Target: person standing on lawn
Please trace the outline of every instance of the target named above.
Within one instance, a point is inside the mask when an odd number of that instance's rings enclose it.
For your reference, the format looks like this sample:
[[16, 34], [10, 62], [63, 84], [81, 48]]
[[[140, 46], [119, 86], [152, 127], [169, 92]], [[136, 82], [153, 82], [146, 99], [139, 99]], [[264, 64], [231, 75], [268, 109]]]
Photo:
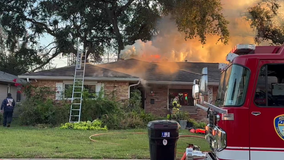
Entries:
[[1, 107], [1, 112], [3, 113], [4, 111], [3, 122], [3, 126], [5, 127], [7, 127], [5, 126], [10, 127], [12, 120], [13, 113], [15, 105], [15, 101], [12, 97], [11, 93], [8, 93], [7, 98], [3, 100]]

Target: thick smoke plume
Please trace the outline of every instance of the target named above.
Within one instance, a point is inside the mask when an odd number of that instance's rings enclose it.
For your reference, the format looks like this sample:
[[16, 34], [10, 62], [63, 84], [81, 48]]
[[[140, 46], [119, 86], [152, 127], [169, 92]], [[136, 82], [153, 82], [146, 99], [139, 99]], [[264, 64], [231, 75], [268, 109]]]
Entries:
[[251, 27], [249, 22], [245, 19], [245, 15], [248, 8], [253, 6], [259, 1], [255, 0], [242, 0], [236, 1], [222, 0], [223, 8], [223, 12], [226, 18], [230, 23], [228, 26], [230, 33], [230, 39], [228, 44], [226, 45], [220, 42], [217, 42], [219, 38], [218, 36], [208, 36], [207, 40], [205, 45], [202, 45], [198, 39], [189, 39], [185, 40], [185, 35], [177, 30], [175, 22], [168, 17], [164, 17], [157, 23], [157, 27], [160, 31], [160, 34], [157, 36], [152, 38], [152, 40], [145, 43], [138, 39], [133, 45], [125, 47], [121, 54], [122, 59], [136, 58], [148, 61], [164, 61], [178, 62], [186, 60], [192, 62], [225, 62], [225, 57], [229, 52], [236, 44], [245, 43], [254, 44], [254, 39], [255, 33]]

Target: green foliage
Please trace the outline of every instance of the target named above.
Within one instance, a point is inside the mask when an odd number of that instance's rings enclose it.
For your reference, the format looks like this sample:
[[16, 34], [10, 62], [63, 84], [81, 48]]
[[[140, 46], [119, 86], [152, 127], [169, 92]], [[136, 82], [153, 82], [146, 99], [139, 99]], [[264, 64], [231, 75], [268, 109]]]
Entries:
[[191, 122], [192, 123], [194, 128], [200, 128], [204, 129], [207, 124], [203, 122], [198, 122], [195, 120], [191, 118], [190, 119], [189, 117], [188, 122]]
[[[180, 121], [181, 120], [185, 120], [189, 119], [189, 113], [181, 110], [179, 108], [173, 107], [173, 111], [171, 117], [172, 120]], [[167, 119], [170, 119], [170, 115], [168, 113], [167, 115]]]
[[119, 113], [110, 114], [102, 116], [102, 118], [101, 119], [104, 124], [108, 126], [109, 129], [123, 129], [140, 128], [144, 128], [147, 126], [148, 122], [159, 119], [159, 117], [154, 116], [151, 114], [145, 113], [144, 111], [140, 111], [136, 112], [135, 111], [129, 112], [123, 112], [123, 111]]
[[141, 107], [141, 94], [139, 90], [135, 90], [131, 92], [131, 97], [128, 102], [119, 106], [119, 108], [116, 112], [108, 114], [103, 115], [101, 118], [105, 125], [107, 125], [109, 129], [120, 129], [137, 128], [141, 128], [145, 127], [149, 123], [148, 122], [159, 118], [157, 117], [156, 117], [151, 114], [145, 113], [145, 112]]
[[[97, 96], [84, 91], [83, 95], [83, 99], [81, 119], [82, 122], [73, 124], [67, 123], [69, 115], [70, 104], [67, 100], [63, 100], [58, 102], [50, 99], [48, 97], [53, 97], [55, 93], [47, 87], [36, 87], [27, 85], [24, 90], [28, 98], [19, 108], [20, 116], [20, 120], [21, 124], [26, 125], [36, 125], [44, 128], [46, 124], [54, 126], [60, 124], [65, 123], [61, 128], [68, 128], [89, 130], [92, 129], [99, 130], [101, 125], [106, 126], [110, 129], [117, 129], [140, 128], [146, 127], [147, 123], [158, 118], [150, 114], [145, 113], [143, 109], [141, 109], [141, 101], [140, 92], [136, 90], [131, 93], [131, 97], [127, 103], [121, 103], [107, 97], [103, 97], [103, 87]], [[69, 92], [72, 88], [71, 87], [65, 92]], [[93, 124], [90, 126], [91, 120]]]
[[[192, 38], [199, 37], [202, 44], [206, 43], [206, 35], [219, 35], [222, 42], [226, 43], [228, 39], [229, 33], [227, 29], [227, 22], [221, 12], [222, 9], [220, 0], [178, 0], [174, 1], [170, 0], [147, 0], [143, 1], [127, 0], [118, 0], [114, 1], [98, 0], [93, 1], [83, 0], [72, 0], [64, 1], [60, 0], [46, 1], [23, 0], [0, 1], [0, 23], [7, 35], [7, 37], [4, 44], [12, 54], [18, 49], [17, 57], [26, 60], [26, 64], [30, 66], [34, 70], [40, 69], [61, 53], [76, 53], [77, 48], [76, 46], [77, 38], [82, 45], [84, 50], [96, 61], [101, 61], [101, 57], [107, 49], [116, 49], [118, 55], [125, 45], [133, 44], [136, 40], [140, 39], [143, 41], [151, 40], [151, 38], [159, 33], [155, 27], [157, 20], [164, 15], [171, 15], [176, 22], [178, 29], [186, 34], [186, 38]], [[38, 38], [46, 35], [51, 36], [54, 41], [49, 44], [39, 44]], [[36, 54], [40, 52], [44, 54], [45, 59]], [[21, 42], [19, 47], [19, 40]]]
[[[115, 48], [119, 52], [123, 49], [125, 44], [133, 43], [137, 39], [149, 40], [153, 34], [153, 30], [156, 20], [159, 16], [157, 9], [152, 8], [151, 1], [135, 1], [131, 0], [127, 1], [121, 0], [113, 1], [98, 0], [94, 1], [80, 0], [82, 1], [73, 0], [63, 1], [59, 0], [49, 1], [40, 1], [36, 4], [34, 0], [13, 0], [8, 2], [0, 1], [0, 8], [1, 14], [0, 19], [1, 23], [7, 35], [6, 45], [12, 53], [18, 44], [18, 40], [22, 40], [24, 44], [28, 43], [31, 45], [23, 45], [20, 49], [27, 49], [40, 52], [52, 56], [47, 59], [43, 60], [41, 64], [34, 69], [40, 68], [61, 53], [76, 53], [76, 43], [78, 38], [83, 45], [85, 51], [97, 61], [101, 61], [101, 57], [106, 49], [111, 47]], [[44, 35], [48, 35], [53, 37], [54, 41], [50, 44], [39, 44], [38, 38]], [[21, 57], [30, 58], [26, 52], [20, 52]], [[148, 17], [150, 13], [151, 18]]]
[[284, 34], [283, 19], [281, 18], [281, 14], [279, 11], [280, 5], [280, 1], [274, 0], [263, 0], [253, 6], [248, 8], [248, 14], [247, 18], [249, 19], [251, 23], [251, 27], [255, 29], [257, 32], [257, 36], [256, 34], [255, 40], [257, 43], [261, 43], [262, 41], [266, 41], [270, 42], [275, 45], [282, 45], [284, 42]]
[[83, 101], [82, 114], [82, 120], [91, 120], [95, 119], [100, 118], [104, 115], [117, 113], [121, 111], [119, 109], [119, 105], [117, 102], [110, 100], [106, 98], [99, 98], [95, 100], [90, 99], [86, 99]]
[[93, 120], [95, 121], [90, 122], [92, 121], [82, 121], [78, 123], [69, 123], [61, 124], [61, 129], [66, 129], [83, 130], [95, 130], [99, 131], [97, 130], [108, 131], [107, 126], [102, 127], [102, 122], [99, 120]]
[[203, 45], [206, 43], [206, 36], [211, 35], [218, 35], [223, 43], [227, 44], [229, 37], [229, 31], [227, 27], [229, 22], [227, 21], [222, 13], [222, 5], [220, 0], [178, 0], [174, 1], [170, 0], [158, 0], [162, 4], [163, 12], [167, 15], [171, 15], [176, 22], [178, 29], [186, 34], [186, 38], [190, 38], [190, 39], [198, 37]]
[[[120, 109], [120, 104], [112, 100], [107, 97], [104, 98], [103, 95], [104, 95], [103, 90], [104, 92], [103, 86], [98, 94], [98, 95], [95, 93], [90, 93], [85, 89], [84, 88], [83, 94], [83, 98], [81, 120], [84, 121], [92, 121], [92, 120], [101, 118], [104, 115], [118, 113], [120, 112], [119, 107]], [[66, 93], [67, 97], [71, 97], [72, 93], [72, 87], [68, 88], [70, 89], [67, 89], [65, 95]], [[76, 103], [76, 101], [73, 102]]]
[[[199, 122], [192, 118], [190, 118], [190, 116], [188, 112], [180, 111], [180, 110], [178, 111], [173, 114], [172, 115], [172, 120], [176, 120], [178, 122], [181, 120], [187, 120], [187, 122], [192, 123], [193, 127], [196, 128], [205, 128], [205, 127], [207, 124], [203, 122]], [[168, 119], [170, 119], [170, 115], [168, 113], [167, 118]]]
[[135, 90], [134, 90], [130, 93], [130, 97], [131, 97], [123, 106], [124, 111], [128, 112], [135, 111], [140, 111], [138, 112], [142, 111], [142, 103], [141, 92], [137, 89]]
[[[13, 125], [11, 129], [5, 129], [1, 127], [0, 137], [2, 137], [1, 141], [1, 145], [6, 147], [1, 147], [1, 157], [7, 157], [4, 159], [12, 159], [16, 158], [27, 159], [45, 159], [50, 158], [50, 160], [55, 159], [60, 159], [64, 160], [71, 159], [113, 159], [150, 159], [149, 140], [147, 133], [147, 129], [132, 129], [123, 131], [106, 131], [83, 130], [76, 130], [55, 128], [37, 129], [33, 127], [25, 127]], [[207, 141], [203, 138], [189, 137], [181, 137], [177, 142], [176, 151], [178, 159], [181, 159], [185, 150], [189, 143], [198, 145], [202, 151], [211, 151]], [[181, 130], [179, 135], [189, 135], [188, 130]], [[102, 133], [102, 135], [90, 137], [96, 133]], [[88, 137], [89, 137], [96, 142], [89, 141]], [[204, 136], [200, 135], [198, 136], [202, 137]]]
[[53, 90], [52, 92], [49, 87], [35, 87], [29, 86], [26, 93], [27, 93], [27, 99], [19, 106], [19, 110], [20, 116], [19, 114], [20, 123], [23, 125], [28, 125], [47, 124], [53, 126], [54, 126], [67, 121], [68, 119], [69, 111], [69, 107], [68, 103], [64, 101], [62, 102], [56, 102], [49, 98], [50, 96], [55, 94]]
[[182, 111], [178, 110], [179, 111], [174, 112], [174, 114], [172, 114], [172, 119], [177, 121], [182, 120], [187, 120], [189, 117], [189, 113], [187, 112]]

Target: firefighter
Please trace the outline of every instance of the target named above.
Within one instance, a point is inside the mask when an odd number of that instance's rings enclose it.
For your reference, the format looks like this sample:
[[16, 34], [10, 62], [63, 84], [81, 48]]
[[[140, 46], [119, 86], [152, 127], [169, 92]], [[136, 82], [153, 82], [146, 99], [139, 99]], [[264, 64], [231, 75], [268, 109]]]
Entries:
[[179, 97], [177, 96], [173, 99], [172, 104], [172, 106], [177, 109], [181, 107], [180, 103], [179, 102]]
[[12, 97], [11, 93], [8, 93], [7, 98], [3, 100], [1, 107], [1, 112], [4, 113], [3, 121], [3, 125], [5, 128], [7, 124], [7, 128], [8, 126], [9, 128], [12, 121], [13, 113], [15, 105], [15, 102], [13, 98]]

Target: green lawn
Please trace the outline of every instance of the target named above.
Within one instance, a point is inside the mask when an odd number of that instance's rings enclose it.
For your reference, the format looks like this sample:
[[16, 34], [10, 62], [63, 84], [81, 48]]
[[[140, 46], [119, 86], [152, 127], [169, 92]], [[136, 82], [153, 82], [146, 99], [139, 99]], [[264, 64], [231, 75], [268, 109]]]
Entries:
[[[64, 129], [54, 128], [40, 129], [32, 127], [22, 127], [14, 126], [10, 128], [6, 128], [0, 127], [0, 135], [1, 139], [0, 152], [1, 158], [91, 158], [95, 159], [110, 158], [149, 158], [149, 146], [147, 134], [147, 129], [135, 130], [100, 132], [96, 131], [62, 130]], [[204, 152], [209, 150], [207, 143], [204, 139], [188, 137], [190, 138], [181, 138], [178, 140], [177, 157], [181, 157], [188, 143], [193, 143], [199, 145]], [[94, 142], [89, 139], [90, 136], [98, 133], [109, 133], [91, 138], [97, 141]], [[186, 135], [191, 134], [187, 131], [181, 131], [180, 135]], [[146, 134], [133, 134], [133, 132], [142, 132]]]

